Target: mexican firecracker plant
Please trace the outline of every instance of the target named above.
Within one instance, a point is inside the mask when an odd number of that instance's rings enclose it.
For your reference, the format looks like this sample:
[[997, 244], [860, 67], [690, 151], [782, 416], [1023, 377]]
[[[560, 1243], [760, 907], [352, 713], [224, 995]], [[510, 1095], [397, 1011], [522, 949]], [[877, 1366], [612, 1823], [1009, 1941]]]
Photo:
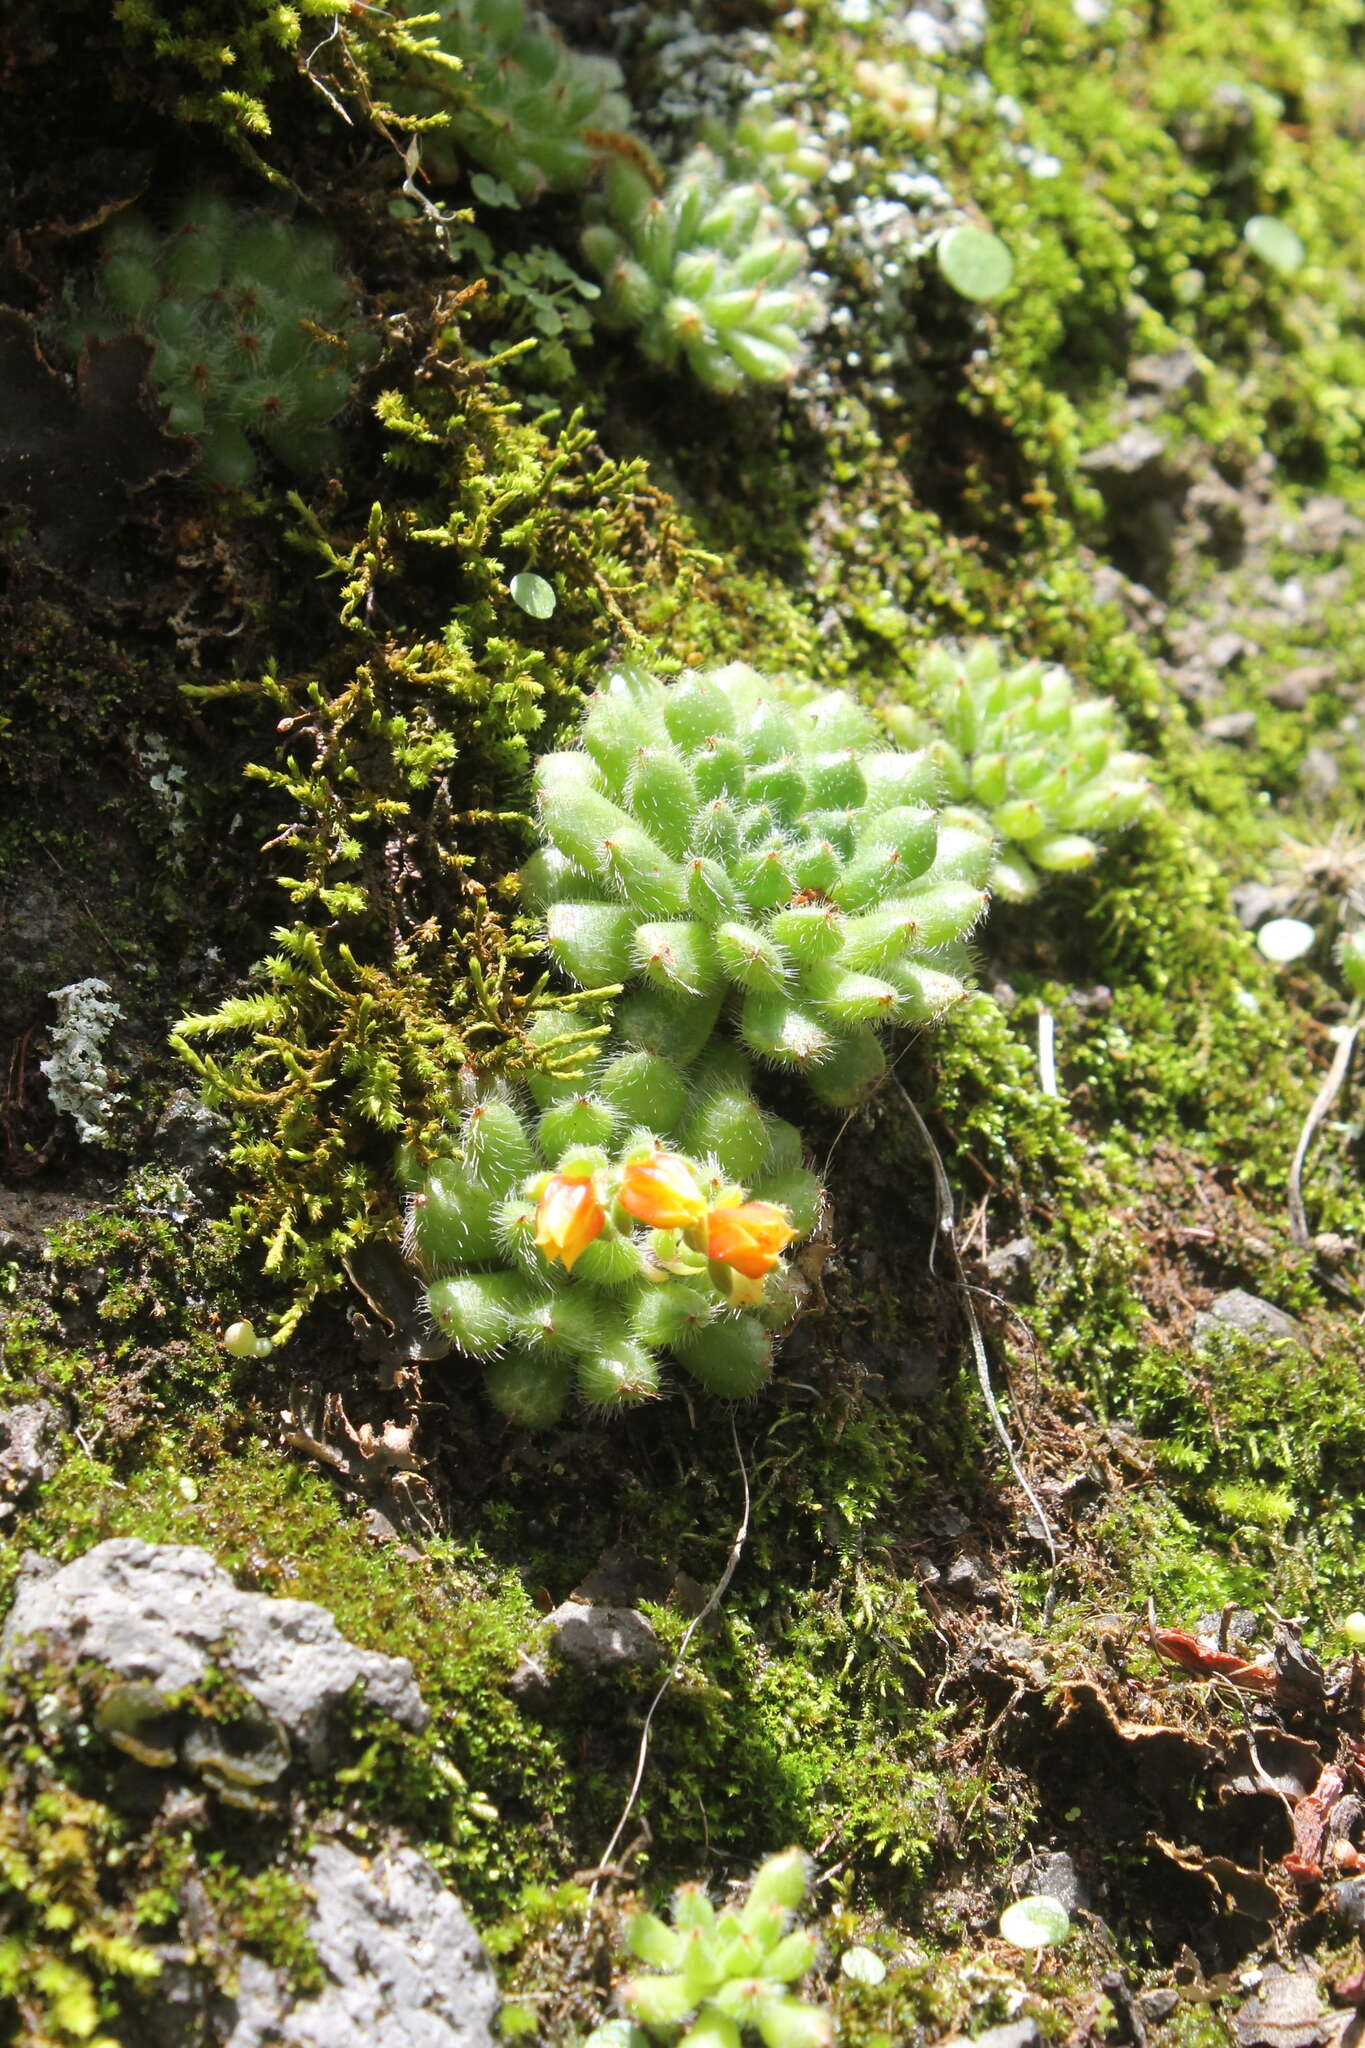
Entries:
[[[817, 1222], [820, 1186], [802, 1165], [799, 1133], [753, 1101], [748, 1063], [736, 1048], [717, 1047], [686, 1080], [668, 1060], [646, 1050], [617, 1051], [573, 1081], [533, 1074], [528, 1083], [533, 1109], [498, 1091], [472, 1100], [447, 1151], [405, 1174], [411, 1191], [405, 1249], [423, 1276], [429, 1317], [454, 1352], [481, 1366], [487, 1393], [510, 1418], [531, 1427], [553, 1423], [573, 1391], [597, 1409], [619, 1408], [658, 1394], [663, 1354], [710, 1391], [735, 1399], [756, 1392], [770, 1370], [770, 1332], [791, 1321], [797, 1299], [783, 1253]], [[576, 1027], [547, 1011], [535, 1020], [541, 1042]]]
[[818, 1097], [837, 1106], [857, 1102], [885, 1068], [877, 1033], [889, 1023], [924, 1023], [942, 1015], [965, 995], [965, 940], [984, 911], [995, 848], [989, 826], [969, 814], [947, 823], [935, 811], [942, 771], [928, 751], [904, 752], [889, 745], [871, 715], [843, 692], [792, 702], [750, 668], [737, 664], [663, 683], [640, 668], [620, 668], [588, 705], [581, 750], [542, 757], [537, 779], [544, 845], [522, 873], [526, 900], [545, 915], [549, 951], [580, 986], [629, 983], [615, 1025], [625, 1043], [685, 1064], [707, 1044], [730, 1003], [742, 1042], [760, 1061], [803, 1072]]

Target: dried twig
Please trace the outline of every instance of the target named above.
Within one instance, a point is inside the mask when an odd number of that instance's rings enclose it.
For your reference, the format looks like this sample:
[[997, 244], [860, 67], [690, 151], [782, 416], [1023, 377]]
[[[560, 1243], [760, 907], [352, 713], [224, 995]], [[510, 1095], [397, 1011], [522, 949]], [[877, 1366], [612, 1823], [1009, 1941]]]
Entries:
[[1288, 1189], [1288, 1202], [1291, 1236], [1297, 1245], [1308, 1246], [1310, 1235], [1302, 1194], [1302, 1174], [1313, 1138], [1332, 1107], [1345, 1082], [1362, 1022], [1361, 1002], [1353, 1004], [1339, 1036], [1331, 1067], [1306, 1117], [1290, 1167]]

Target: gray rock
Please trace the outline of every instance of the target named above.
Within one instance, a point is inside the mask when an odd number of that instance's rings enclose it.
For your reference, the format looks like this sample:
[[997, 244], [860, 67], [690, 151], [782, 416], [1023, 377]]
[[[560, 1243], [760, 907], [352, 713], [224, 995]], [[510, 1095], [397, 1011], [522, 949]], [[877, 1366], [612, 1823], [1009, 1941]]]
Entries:
[[1168, 353], [1147, 355], [1134, 359], [1129, 366], [1129, 379], [1134, 390], [1154, 392], [1168, 398], [1183, 396], [1197, 399], [1203, 396], [1206, 388], [1205, 371], [1199, 359], [1192, 350], [1181, 348]]
[[1132, 426], [1116, 439], [1093, 450], [1081, 458], [1080, 467], [1108, 500], [1126, 503], [1161, 492], [1172, 481], [1167, 466], [1167, 446], [1161, 435], [1146, 426]]
[[519, 1656], [517, 1664], [507, 1679], [506, 1688], [510, 1695], [524, 1705], [534, 1707], [542, 1704], [552, 1695], [553, 1687], [550, 1674], [544, 1660], [524, 1650]]
[[1241, 663], [1247, 655], [1256, 651], [1252, 643], [1236, 631], [1227, 631], [1215, 635], [1209, 640], [1204, 651], [1204, 659], [1213, 670], [1220, 673]]
[[1285, 899], [1284, 890], [1258, 881], [1251, 880], [1233, 886], [1229, 893], [1232, 906], [1240, 924], [1247, 930], [1254, 930], [1268, 918], [1279, 915], [1284, 909]]
[[1299, 523], [1303, 545], [1314, 552], [1335, 555], [1341, 552], [1346, 542], [1358, 538], [1365, 530], [1365, 523], [1341, 498], [1323, 495], [1310, 500], [1303, 507]]
[[61, 1419], [55, 1406], [43, 1399], [0, 1410], [0, 1522], [11, 1516], [33, 1488], [51, 1476], [58, 1462]]
[[1233, 1289], [1217, 1297], [1207, 1311], [1197, 1314], [1194, 1320], [1194, 1337], [1196, 1346], [1202, 1346], [1220, 1333], [1238, 1333], [1267, 1342], [1285, 1342], [1307, 1349], [1307, 1337], [1302, 1325], [1284, 1311], [1242, 1289]]
[[204, 1550], [118, 1538], [101, 1544], [55, 1572], [47, 1561], [26, 1556], [0, 1643], [0, 1655], [20, 1670], [39, 1674], [52, 1661], [69, 1666], [86, 1659], [165, 1694], [200, 1683], [211, 1667], [226, 1671], [319, 1769], [329, 1758], [333, 1712], [352, 1691], [411, 1730], [422, 1728], [429, 1717], [407, 1661], [360, 1649], [343, 1637], [330, 1613], [313, 1603], [242, 1592]]
[[1324, 2011], [1315, 1974], [1306, 1963], [1291, 1972], [1274, 1963], [1265, 1968], [1260, 1984], [1233, 2016], [1233, 2034], [1239, 2048], [1324, 2048], [1339, 2037], [1352, 2015]]
[[236, 1992], [216, 2031], [225, 2048], [376, 2048], [492, 2048], [498, 1993], [490, 1963], [461, 1905], [422, 1856], [408, 1848], [391, 1849], [366, 1860], [337, 1843], [324, 1841], [312, 1848], [305, 1877], [316, 1899], [308, 1932], [329, 1981], [319, 1993], [298, 1997], [263, 1959], [243, 1954], [238, 1967]]
[[205, 1106], [191, 1091], [184, 1089], [173, 1094], [155, 1128], [155, 1138], [159, 1148], [173, 1166], [191, 1173], [221, 1164], [225, 1157], [225, 1144], [230, 1132], [229, 1120]]
[[1333, 1916], [1357, 1935], [1365, 1935], [1365, 1879], [1355, 1878], [1331, 1886], [1324, 1894], [1324, 1905]]
[[1280, 708], [1293, 711], [1305, 709], [1312, 695], [1331, 686], [1337, 673], [1333, 663], [1306, 663], [1289, 670], [1265, 692], [1268, 700]]
[[1326, 801], [1337, 789], [1341, 781], [1341, 769], [1335, 757], [1323, 746], [1313, 746], [1307, 750], [1300, 770], [1299, 781], [1303, 794], [1310, 802], [1319, 803]]
[[1024, 2018], [1017, 2021], [992, 2027], [975, 2037], [960, 2035], [951, 2036], [939, 2044], [937, 2048], [1037, 2048], [1041, 2038], [1037, 2021], [1031, 2018]]
[[1208, 739], [1229, 744], [1243, 744], [1255, 739], [1257, 728], [1257, 718], [1254, 710], [1244, 710], [1219, 715], [1206, 721], [1203, 730]]
[[572, 1600], [562, 1603], [548, 1618], [554, 1630], [552, 1646], [565, 1661], [594, 1677], [627, 1667], [650, 1667], [659, 1661], [661, 1649], [656, 1633], [646, 1618], [633, 1608], [589, 1603]]
[[1178, 1990], [1168, 1987], [1160, 1987], [1138, 1994], [1135, 2003], [1140, 2016], [1150, 2024], [1156, 2025], [1169, 2018], [1175, 2011], [1180, 2002]]
[[1041, 1895], [1054, 1899], [1070, 1913], [1089, 1908], [1090, 1903], [1087, 1889], [1071, 1856], [1061, 1851], [1044, 1853], [1032, 1859], [1020, 1874], [1020, 1892]]
[[951, 1560], [943, 1576], [944, 1590], [977, 1605], [997, 1605], [1000, 1598], [999, 1585], [978, 1561], [964, 1553]]

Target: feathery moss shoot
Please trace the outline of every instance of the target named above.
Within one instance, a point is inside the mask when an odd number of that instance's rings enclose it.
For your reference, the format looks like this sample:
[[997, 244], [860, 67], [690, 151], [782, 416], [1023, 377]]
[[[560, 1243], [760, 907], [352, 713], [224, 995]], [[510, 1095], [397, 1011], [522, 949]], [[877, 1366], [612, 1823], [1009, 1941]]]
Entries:
[[405, 1245], [424, 1278], [430, 1319], [455, 1354], [482, 1365], [487, 1394], [512, 1420], [534, 1428], [555, 1422], [574, 1388], [592, 1408], [615, 1409], [657, 1396], [664, 1352], [700, 1385], [728, 1399], [755, 1393], [770, 1372], [770, 1332], [791, 1321], [797, 1298], [782, 1255], [818, 1221], [820, 1185], [801, 1165], [798, 1132], [760, 1109], [750, 1094], [748, 1062], [728, 1050], [717, 1051], [685, 1084], [673, 1065], [648, 1051], [615, 1051], [577, 1079], [531, 1078], [534, 1115], [500, 1092], [471, 1101], [451, 1148], [415, 1174]]
[[199, 440], [199, 469], [207, 480], [226, 486], [245, 486], [255, 476], [257, 443], [298, 475], [316, 473], [328, 463], [336, 447], [331, 423], [348, 402], [357, 371], [375, 358], [375, 341], [355, 318], [353, 288], [339, 270], [337, 245], [326, 232], [232, 206], [216, 194], [199, 193], [185, 202], [165, 235], [140, 213], [124, 213], [106, 231], [96, 289], [63, 316], [61, 336], [72, 348], [140, 331], [154, 347], [149, 375], [167, 408], [170, 429]]

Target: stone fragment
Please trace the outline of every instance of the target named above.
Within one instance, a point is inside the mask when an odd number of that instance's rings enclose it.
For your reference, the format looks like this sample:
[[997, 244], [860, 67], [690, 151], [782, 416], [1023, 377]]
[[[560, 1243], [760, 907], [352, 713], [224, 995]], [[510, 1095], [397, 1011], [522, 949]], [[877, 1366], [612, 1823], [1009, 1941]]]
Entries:
[[942, 1577], [945, 1591], [976, 1605], [997, 1605], [1001, 1596], [998, 1583], [981, 1563], [963, 1552], [951, 1561]]
[[182, 1089], [172, 1095], [155, 1128], [155, 1139], [159, 1149], [172, 1166], [188, 1173], [202, 1172], [222, 1164], [226, 1155], [226, 1141], [230, 1133], [229, 1120], [205, 1106], [190, 1090]]
[[1054, 1899], [1071, 1914], [1089, 1907], [1088, 1891], [1071, 1856], [1064, 1852], [1043, 1852], [1031, 1860], [1019, 1874], [1021, 1893], [1036, 1894]]
[[1204, 650], [1204, 659], [1213, 670], [1220, 673], [1241, 663], [1248, 655], [1256, 651], [1252, 643], [1235, 630], [1215, 634], [1208, 642]]
[[1229, 744], [1243, 744], [1255, 739], [1257, 727], [1257, 719], [1254, 710], [1243, 710], [1220, 715], [1207, 720], [1203, 729], [1205, 736], [1212, 740]]
[[31, 1490], [51, 1476], [58, 1462], [61, 1421], [56, 1407], [43, 1399], [0, 1410], [0, 1522], [12, 1516]]
[[1315, 1975], [1306, 1967], [1292, 1972], [1272, 1963], [1265, 1970], [1260, 1984], [1234, 2015], [1233, 2029], [1238, 2048], [1324, 2048], [1337, 2038], [1349, 2015], [1323, 2011]]
[[1311, 803], [1323, 803], [1335, 792], [1341, 782], [1341, 770], [1336, 758], [1323, 746], [1314, 746], [1307, 749], [1299, 774], [1300, 787], [1306, 799]]
[[[244, 1953], [235, 1959], [235, 1986], [228, 1996], [218, 1990], [191, 1946], [167, 1945], [158, 1951], [161, 1967], [138, 2038], [147, 2048], [185, 2048], [189, 2042], [213, 2041], [225, 2048], [429, 2048], [493, 2048], [498, 1993], [491, 1966], [462, 1907], [425, 1859], [410, 1848], [391, 1848], [365, 1859], [336, 1842], [316, 1843], [299, 1873], [315, 1900], [305, 1929], [328, 1980], [319, 1992], [300, 1993], [259, 1955]], [[211, 1918], [200, 1939], [213, 1933]]]
[[1256, 1338], [1266, 1343], [1283, 1342], [1306, 1348], [1307, 1338], [1302, 1324], [1274, 1305], [1242, 1289], [1233, 1289], [1217, 1297], [1208, 1310], [1197, 1314], [1194, 1320], [1194, 1337], [1196, 1345], [1205, 1344], [1218, 1333], [1233, 1332]]
[[910, 1405], [924, 1400], [938, 1387], [941, 1378], [942, 1361], [938, 1352], [929, 1344], [911, 1342], [896, 1351], [893, 1365], [885, 1377], [888, 1396], [897, 1403]]
[[1146, 355], [1134, 359], [1129, 366], [1129, 381], [1134, 390], [1154, 392], [1166, 398], [1185, 396], [1194, 399], [1202, 398], [1206, 389], [1205, 370], [1198, 356], [1191, 349], [1181, 348], [1167, 353]]
[[1026, 2018], [989, 2028], [977, 2036], [954, 2035], [937, 2044], [937, 2048], [1038, 2048], [1041, 2038], [1037, 2021], [1032, 2018]]
[[1281, 709], [1299, 711], [1305, 709], [1311, 697], [1319, 691], [1329, 688], [1335, 679], [1336, 671], [1332, 663], [1307, 663], [1289, 670], [1265, 692], [1268, 700]]
[[634, 1608], [594, 1604], [572, 1600], [563, 1603], [548, 1617], [553, 1629], [552, 1646], [564, 1660], [592, 1677], [631, 1667], [647, 1668], [658, 1662], [662, 1651], [656, 1634], [648, 1620]]
[[1106, 498], [1112, 501], [1126, 503], [1161, 492], [1171, 481], [1167, 466], [1167, 444], [1160, 435], [1146, 426], [1132, 426], [1117, 438], [1089, 452], [1081, 458], [1080, 467]]
[[362, 1650], [343, 1637], [330, 1613], [313, 1603], [242, 1592], [204, 1550], [120, 1538], [101, 1543], [64, 1568], [26, 1555], [0, 1643], [0, 1654], [21, 1671], [39, 1673], [53, 1662], [70, 1667], [87, 1660], [167, 1695], [202, 1682], [211, 1668], [225, 1671], [320, 1769], [332, 1751], [332, 1716], [355, 1687], [366, 1702], [413, 1730], [425, 1725], [428, 1715], [407, 1660]]

